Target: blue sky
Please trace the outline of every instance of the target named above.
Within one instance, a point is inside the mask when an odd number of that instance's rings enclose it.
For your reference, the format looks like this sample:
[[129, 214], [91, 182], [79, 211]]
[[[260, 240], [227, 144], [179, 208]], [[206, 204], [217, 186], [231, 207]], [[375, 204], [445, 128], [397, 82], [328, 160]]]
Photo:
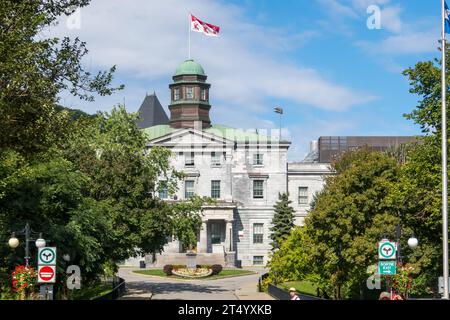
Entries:
[[[169, 103], [168, 84], [177, 65], [187, 58], [188, 12], [195, 14], [198, 18], [221, 27], [221, 38], [211, 38], [192, 32], [192, 57], [203, 66], [212, 85], [210, 95], [212, 105], [211, 116], [213, 122], [240, 128], [277, 129], [278, 119], [272, 108], [277, 105], [284, 107], [283, 135], [293, 141], [288, 158], [292, 161], [300, 161], [308, 151], [309, 141], [324, 135], [412, 135], [421, 133], [419, 128], [403, 118], [403, 114], [412, 110], [416, 105], [417, 97], [408, 93], [409, 85], [401, 71], [421, 60], [429, 60], [439, 57], [438, 42], [440, 35], [440, 1], [400, 0], [247, 0], [243, 1], [199, 0], [184, 1], [180, 0], [153, 1], [137, 0], [94, 0], [90, 6], [82, 9], [79, 17], [62, 18], [60, 24], [50, 32], [54, 35], [78, 36], [86, 42], [90, 52], [84, 63], [92, 72], [116, 64], [118, 69], [115, 82], [125, 84], [126, 90], [88, 104], [63, 93], [61, 103], [92, 113], [98, 110], [110, 110], [114, 104], [125, 102], [128, 111], [137, 111], [146, 93], [155, 91], [166, 111]], [[381, 29], [369, 30], [366, 24], [369, 14], [365, 11], [369, 5], [377, 5], [381, 11]], [[67, 22], [76, 18], [79, 28], [69, 28]]]

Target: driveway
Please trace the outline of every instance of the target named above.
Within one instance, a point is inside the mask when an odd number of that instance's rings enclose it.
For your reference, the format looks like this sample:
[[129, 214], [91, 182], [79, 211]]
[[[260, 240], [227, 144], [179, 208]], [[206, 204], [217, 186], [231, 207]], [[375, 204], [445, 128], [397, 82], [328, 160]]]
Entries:
[[170, 279], [161, 277], [142, 275], [133, 273], [134, 268], [120, 268], [118, 274], [120, 277], [125, 278], [127, 290], [151, 293], [152, 295], [151, 299], [190, 300], [245, 300], [249, 299], [260, 300], [267, 300], [272, 298], [264, 293], [258, 293], [257, 288], [258, 280], [260, 273], [250, 275], [211, 280], [186, 280]]

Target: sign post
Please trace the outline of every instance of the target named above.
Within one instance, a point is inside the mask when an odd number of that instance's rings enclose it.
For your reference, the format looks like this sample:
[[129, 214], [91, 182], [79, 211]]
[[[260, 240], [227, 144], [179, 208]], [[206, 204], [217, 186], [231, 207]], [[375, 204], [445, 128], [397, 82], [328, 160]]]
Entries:
[[38, 255], [38, 283], [41, 283], [40, 292], [41, 298], [48, 300], [53, 300], [53, 285], [56, 281], [56, 260], [57, 254], [56, 247], [45, 247], [39, 248]]

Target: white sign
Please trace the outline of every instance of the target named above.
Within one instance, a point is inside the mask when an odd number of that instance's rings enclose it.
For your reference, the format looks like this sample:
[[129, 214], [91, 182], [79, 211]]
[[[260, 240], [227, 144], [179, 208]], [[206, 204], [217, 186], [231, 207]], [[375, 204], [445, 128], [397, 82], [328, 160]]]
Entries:
[[39, 265], [38, 268], [38, 283], [55, 283], [56, 277], [56, 266], [52, 265]]
[[[444, 293], [444, 279], [442, 276], [438, 278], [438, 281], [439, 293], [442, 294]], [[449, 278], [449, 283], [450, 281], [450, 276]]]
[[56, 265], [56, 247], [42, 247], [44, 248], [39, 248], [38, 255], [38, 265]]
[[391, 242], [386, 240], [387, 241], [380, 241], [378, 247], [378, 258], [382, 260], [395, 260], [396, 258], [396, 244], [395, 242]]

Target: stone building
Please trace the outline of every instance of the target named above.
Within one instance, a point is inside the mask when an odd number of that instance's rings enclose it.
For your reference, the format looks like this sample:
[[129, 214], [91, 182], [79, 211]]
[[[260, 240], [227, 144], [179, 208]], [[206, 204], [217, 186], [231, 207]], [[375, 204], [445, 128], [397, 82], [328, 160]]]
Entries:
[[[288, 192], [295, 212], [295, 223], [301, 225], [309, 209], [315, 193], [322, 189], [326, 176], [332, 173], [330, 169], [329, 161], [320, 161], [324, 154], [325, 138], [311, 143], [310, 152], [303, 161], [288, 163], [287, 153], [291, 143], [280, 139], [276, 132], [273, 136], [267, 131], [243, 130], [216, 124], [210, 118], [210, 87], [204, 69], [193, 60], [186, 60], [177, 67], [170, 86], [170, 117], [167, 117], [155, 94], [146, 97], [139, 111], [141, 118], [139, 124], [148, 136], [148, 147], [161, 146], [172, 150], [171, 164], [179, 171], [183, 171], [186, 175], [175, 194], [168, 194], [167, 190], [163, 190], [158, 196], [166, 201], [182, 201], [194, 195], [207, 196], [216, 199], [216, 204], [203, 207], [202, 226], [196, 247], [198, 264], [210, 264], [217, 263], [230, 266], [265, 266], [268, 261], [270, 249], [270, 227], [279, 193]], [[171, 237], [165, 246], [164, 252], [153, 257], [146, 256], [147, 266], [162, 266], [166, 264], [186, 264], [186, 254], [177, 239]], [[137, 265], [137, 259], [130, 259], [126, 264]]]
[[[161, 146], [172, 150], [171, 164], [178, 170], [185, 172], [186, 177], [175, 194], [169, 195], [165, 190], [158, 196], [167, 201], [181, 201], [195, 194], [216, 199], [216, 204], [203, 207], [203, 221], [196, 249], [198, 263], [219, 263], [231, 266], [264, 266], [267, 262], [270, 249], [270, 228], [274, 212], [273, 207], [278, 199], [278, 193], [289, 191], [296, 210], [296, 221], [301, 224], [314, 193], [322, 187], [322, 175], [328, 173], [326, 165], [310, 163], [287, 163], [287, 154], [290, 141], [280, 141], [277, 133], [273, 136], [268, 132], [237, 129], [213, 123], [210, 118], [210, 84], [206, 82], [207, 77], [202, 67], [192, 60], [187, 60], [178, 66], [172, 78], [174, 82], [169, 85], [171, 99], [169, 107], [170, 117], [165, 123], [161, 121], [161, 108], [155, 94], [151, 99], [151, 103], [144, 101], [139, 112], [143, 118], [150, 114], [157, 114], [159, 124], [153, 125], [156, 119], [142, 119], [140, 123], [150, 123], [145, 129], [148, 139], [148, 147]], [[170, 263], [175, 264], [185, 264], [186, 256], [177, 240], [173, 238], [168, 240], [163, 253], [154, 259], [147, 258], [147, 265], [160, 266]], [[289, 177], [288, 170], [292, 173], [292, 183]]]

